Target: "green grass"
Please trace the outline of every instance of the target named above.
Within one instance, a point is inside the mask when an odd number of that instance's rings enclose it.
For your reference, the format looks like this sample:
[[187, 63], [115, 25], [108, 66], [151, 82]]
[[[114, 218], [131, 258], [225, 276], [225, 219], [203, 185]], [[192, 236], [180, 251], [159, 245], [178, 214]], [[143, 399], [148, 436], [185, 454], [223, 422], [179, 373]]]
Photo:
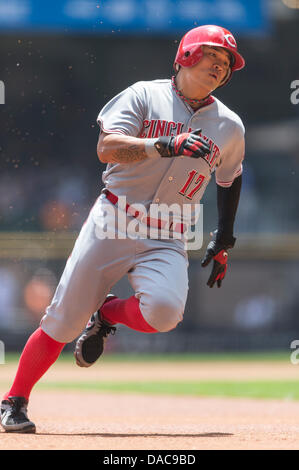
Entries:
[[244, 381], [240, 382], [234, 381], [208, 381], [176, 382], [172, 381], [164, 382], [88, 382], [84, 383], [72, 382], [38, 383], [37, 388], [47, 390], [72, 390], [86, 392], [132, 393], [177, 395], [184, 396], [199, 396], [222, 397], [237, 397], [267, 399], [278, 399], [299, 400], [299, 381]]
[[[87, 392], [129, 393], [164, 394], [178, 396], [241, 397], [265, 399], [278, 399], [299, 400], [299, 381], [290, 380], [286, 381], [257, 380], [245, 381], [225, 381], [208, 381], [153, 381], [149, 382], [143, 381], [139, 382], [135, 381], [103, 382], [98, 381], [84, 382], [63, 381], [59, 382], [40, 382], [35, 386], [41, 390], [69, 390]], [[212, 362], [227, 361], [237, 362], [258, 361], [267, 361], [271, 364], [278, 362], [290, 363], [290, 351], [276, 351], [274, 352], [232, 353], [190, 354], [117, 354], [107, 352], [101, 359], [101, 363], [123, 363], [158, 362], [165, 361], [182, 363], [208, 361]], [[64, 352], [57, 362], [74, 364], [74, 359], [71, 352]], [[20, 354], [7, 353], [5, 359], [7, 364], [17, 362]]]
[[[182, 362], [219, 361], [290, 361], [290, 351], [276, 351], [274, 352], [261, 352], [239, 353], [241, 352], [233, 353], [223, 353], [219, 352], [211, 353], [183, 353], [179, 354], [175, 353], [172, 354], [168, 353], [163, 354], [127, 353], [122, 354], [110, 353], [106, 353], [101, 359], [101, 361], [108, 362], [156, 362], [168, 361], [173, 362]], [[68, 352], [61, 355], [60, 360], [68, 361], [69, 360], [73, 361], [73, 354]]]
[[[285, 351], [261, 352], [248, 352], [224, 353], [220, 352], [210, 353], [193, 353], [171, 354], [167, 353], [163, 354], [147, 354], [137, 353], [133, 354], [127, 353], [118, 354], [114, 353], [106, 352], [101, 359], [101, 362], [109, 363], [110, 362], [157, 362], [180, 362], [221, 361], [231, 361], [235, 362], [248, 361], [281, 361], [290, 361], [290, 350]], [[63, 352], [59, 357], [58, 362], [73, 362], [74, 358], [72, 352]], [[13, 363], [19, 360], [20, 354], [18, 353], [6, 353], [5, 358], [5, 363]]]

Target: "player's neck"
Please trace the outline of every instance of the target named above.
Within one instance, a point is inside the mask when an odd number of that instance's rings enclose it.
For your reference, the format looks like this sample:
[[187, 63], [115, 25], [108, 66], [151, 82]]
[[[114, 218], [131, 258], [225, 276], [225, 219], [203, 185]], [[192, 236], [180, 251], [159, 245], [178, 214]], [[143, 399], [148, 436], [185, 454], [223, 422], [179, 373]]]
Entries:
[[200, 101], [206, 99], [210, 94], [214, 90], [208, 89], [204, 86], [199, 86], [198, 81], [193, 79], [192, 74], [190, 74], [188, 70], [180, 69], [176, 76], [176, 82], [178, 90], [183, 94], [186, 98], [195, 100], [195, 99]]
[[204, 106], [210, 102], [213, 98], [209, 95], [211, 94], [202, 93], [203, 97], [204, 98], [194, 98], [192, 94], [188, 93], [188, 89], [186, 93], [185, 91], [185, 87], [182, 86], [184, 85], [180, 85], [181, 81], [177, 75], [176, 77], [172, 77], [172, 86], [176, 93], [182, 100], [186, 102], [195, 110], [199, 109], [200, 107]]

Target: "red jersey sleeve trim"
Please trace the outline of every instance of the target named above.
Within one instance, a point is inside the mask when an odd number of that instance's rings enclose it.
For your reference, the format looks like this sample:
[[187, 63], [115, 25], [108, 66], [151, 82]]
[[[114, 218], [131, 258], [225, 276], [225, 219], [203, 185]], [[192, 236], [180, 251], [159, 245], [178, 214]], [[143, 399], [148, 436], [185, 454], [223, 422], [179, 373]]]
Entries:
[[237, 172], [235, 173], [234, 177], [231, 181], [225, 182], [227, 181], [219, 181], [216, 177], [216, 182], [219, 186], [226, 187], [230, 187], [232, 184], [235, 178], [236, 178], [242, 174], [243, 170], [242, 164], [241, 166]]
[[127, 135], [124, 131], [118, 130], [112, 130], [104, 128], [102, 119], [98, 117], [97, 122], [102, 132], [109, 134], [116, 134]]

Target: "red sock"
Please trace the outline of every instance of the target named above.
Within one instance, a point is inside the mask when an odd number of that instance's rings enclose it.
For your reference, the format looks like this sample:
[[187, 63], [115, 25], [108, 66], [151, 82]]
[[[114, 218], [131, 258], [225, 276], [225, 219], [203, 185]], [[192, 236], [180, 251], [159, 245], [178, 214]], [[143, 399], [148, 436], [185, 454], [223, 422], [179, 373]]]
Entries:
[[102, 315], [105, 320], [112, 324], [119, 323], [126, 325], [130, 328], [140, 332], [151, 333], [155, 333], [158, 331], [150, 326], [145, 320], [140, 310], [139, 305], [139, 300], [134, 296], [127, 299], [114, 299], [104, 304], [101, 310]]
[[15, 379], [9, 392], [5, 394], [4, 399], [6, 399], [10, 396], [20, 396], [24, 397], [28, 400], [31, 391], [36, 382], [40, 379], [49, 368], [57, 359], [66, 343], [59, 343], [50, 337], [39, 327], [30, 337], [27, 342], [21, 355]]

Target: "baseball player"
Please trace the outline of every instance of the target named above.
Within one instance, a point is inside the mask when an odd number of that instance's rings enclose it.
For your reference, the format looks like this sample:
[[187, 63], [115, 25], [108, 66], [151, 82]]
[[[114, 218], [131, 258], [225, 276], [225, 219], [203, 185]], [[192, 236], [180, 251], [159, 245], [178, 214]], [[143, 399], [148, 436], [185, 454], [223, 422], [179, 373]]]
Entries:
[[[237, 43], [231, 32], [219, 26], [206, 25], [192, 29], [182, 38], [174, 62], [174, 75], [171, 79], [144, 81], [133, 84], [113, 98], [101, 111], [97, 119], [100, 129], [97, 151], [100, 161], [108, 164], [103, 174], [104, 189], [96, 201], [76, 241], [53, 298], [38, 328], [30, 337], [22, 353], [14, 382], [1, 403], [1, 422], [4, 429], [10, 432], [35, 432], [35, 425], [27, 416], [28, 399], [34, 385], [57, 359], [65, 344], [77, 338], [75, 354], [77, 364], [82, 367], [90, 367], [103, 352], [104, 341], [110, 333], [114, 333], [116, 324], [121, 323], [137, 331], [148, 333], [172, 331], [182, 319], [188, 290], [188, 263], [184, 234], [194, 219], [194, 214], [214, 171], [217, 185], [218, 224], [214, 239], [209, 243], [202, 264], [203, 268], [211, 263], [212, 269], [207, 283], [209, 287], [220, 286], [227, 270], [228, 250], [236, 244], [233, 230], [241, 187], [242, 161], [244, 157], [244, 127], [240, 118], [211, 93], [229, 82], [234, 72], [243, 68], [246, 63], [237, 50]], [[109, 294], [112, 287], [126, 274], [136, 294], [126, 299], [121, 299]], [[158, 217], [152, 214], [151, 209], [155, 205], [164, 205]], [[191, 207], [190, 218], [184, 216], [184, 206]], [[171, 207], [171, 217], [166, 218], [165, 208]], [[145, 229], [142, 233], [136, 230], [137, 223]], [[156, 236], [150, 236], [154, 229]]]

